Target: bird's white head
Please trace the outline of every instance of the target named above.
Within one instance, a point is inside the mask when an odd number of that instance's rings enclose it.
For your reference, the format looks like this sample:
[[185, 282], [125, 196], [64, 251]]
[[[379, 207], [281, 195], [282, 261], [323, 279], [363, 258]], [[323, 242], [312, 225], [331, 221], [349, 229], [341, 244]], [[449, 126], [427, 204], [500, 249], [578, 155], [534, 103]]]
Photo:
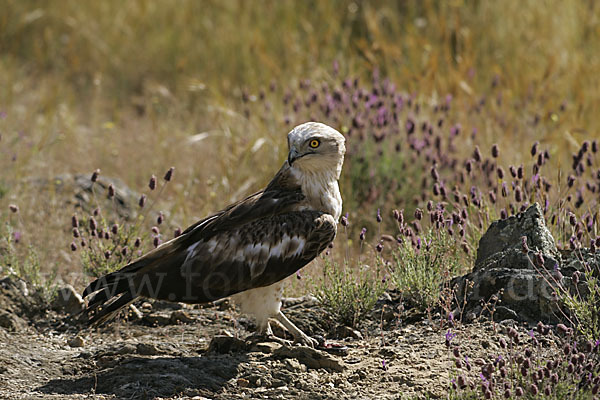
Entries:
[[292, 169], [295, 169], [302, 173], [317, 174], [324, 174], [333, 173], [336, 180], [339, 178], [341, 171], [346, 149], [344, 136], [339, 132], [333, 128], [322, 123], [314, 122], [309, 122], [296, 126], [288, 135], [288, 144], [289, 150], [288, 163]]

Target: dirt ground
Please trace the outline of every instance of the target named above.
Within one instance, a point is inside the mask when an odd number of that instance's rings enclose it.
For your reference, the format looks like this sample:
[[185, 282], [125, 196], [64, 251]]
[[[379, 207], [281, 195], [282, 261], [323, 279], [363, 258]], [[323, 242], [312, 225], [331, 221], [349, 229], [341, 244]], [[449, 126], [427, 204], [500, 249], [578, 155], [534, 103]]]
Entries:
[[[446, 329], [440, 329], [425, 318], [409, 324], [400, 324], [388, 306], [379, 306], [359, 332], [348, 329], [332, 330], [325, 314], [312, 298], [290, 299], [284, 303], [284, 312], [302, 329], [311, 335], [322, 335], [338, 346], [328, 351], [310, 349], [300, 345], [291, 346], [250, 337], [254, 329], [253, 323], [240, 314], [227, 302], [202, 308], [169, 303], [138, 303], [139, 314], [131, 321], [116, 321], [98, 329], [83, 328], [69, 317], [41, 306], [35, 296], [24, 296], [14, 282], [4, 279], [0, 296], [0, 399], [215, 399], [260, 398], [268, 399], [444, 398], [449, 384], [452, 361], [445, 343]], [[491, 323], [473, 323], [454, 330], [455, 340], [473, 348], [493, 350], [496, 344]], [[280, 329], [273, 329], [280, 335], [286, 334]]]

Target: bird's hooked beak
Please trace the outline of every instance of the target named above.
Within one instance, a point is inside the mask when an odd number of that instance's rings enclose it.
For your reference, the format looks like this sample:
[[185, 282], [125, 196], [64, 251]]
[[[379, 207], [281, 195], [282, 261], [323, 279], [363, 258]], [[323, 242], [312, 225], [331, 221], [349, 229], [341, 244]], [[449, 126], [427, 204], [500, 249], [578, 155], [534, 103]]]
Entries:
[[300, 157], [300, 153], [293, 147], [292, 147], [289, 152], [288, 157], [288, 164], [291, 166], [294, 161], [298, 158]]

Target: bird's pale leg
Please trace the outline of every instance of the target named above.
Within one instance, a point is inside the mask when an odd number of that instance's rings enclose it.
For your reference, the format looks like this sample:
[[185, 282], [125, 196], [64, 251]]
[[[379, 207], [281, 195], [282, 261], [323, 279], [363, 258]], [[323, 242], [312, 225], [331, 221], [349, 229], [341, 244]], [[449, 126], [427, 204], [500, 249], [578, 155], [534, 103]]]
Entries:
[[317, 340], [311, 338], [303, 332], [297, 327], [280, 311], [275, 317], [293, 336], [295, 341], [304, 344], [308, 346], [313, 347], [317, 346], [318, 344]]
[[273, 335], [272, 329], [268, 320], [267, 320], [265, 324], [258, 329], [259, 333], [262, 335], [269, 337]]

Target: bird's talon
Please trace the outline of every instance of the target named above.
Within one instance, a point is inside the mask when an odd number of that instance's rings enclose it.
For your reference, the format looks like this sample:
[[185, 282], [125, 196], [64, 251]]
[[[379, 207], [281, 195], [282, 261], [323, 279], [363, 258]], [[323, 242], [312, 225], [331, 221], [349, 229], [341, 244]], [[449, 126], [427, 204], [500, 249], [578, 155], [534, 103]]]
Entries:
[[317, 347], [319, 343], [317, 340], [306, 335], [301, 336], [295, 339], [295, 343], [296, 343], [307, 346], [312, 348], [316, 348]]

